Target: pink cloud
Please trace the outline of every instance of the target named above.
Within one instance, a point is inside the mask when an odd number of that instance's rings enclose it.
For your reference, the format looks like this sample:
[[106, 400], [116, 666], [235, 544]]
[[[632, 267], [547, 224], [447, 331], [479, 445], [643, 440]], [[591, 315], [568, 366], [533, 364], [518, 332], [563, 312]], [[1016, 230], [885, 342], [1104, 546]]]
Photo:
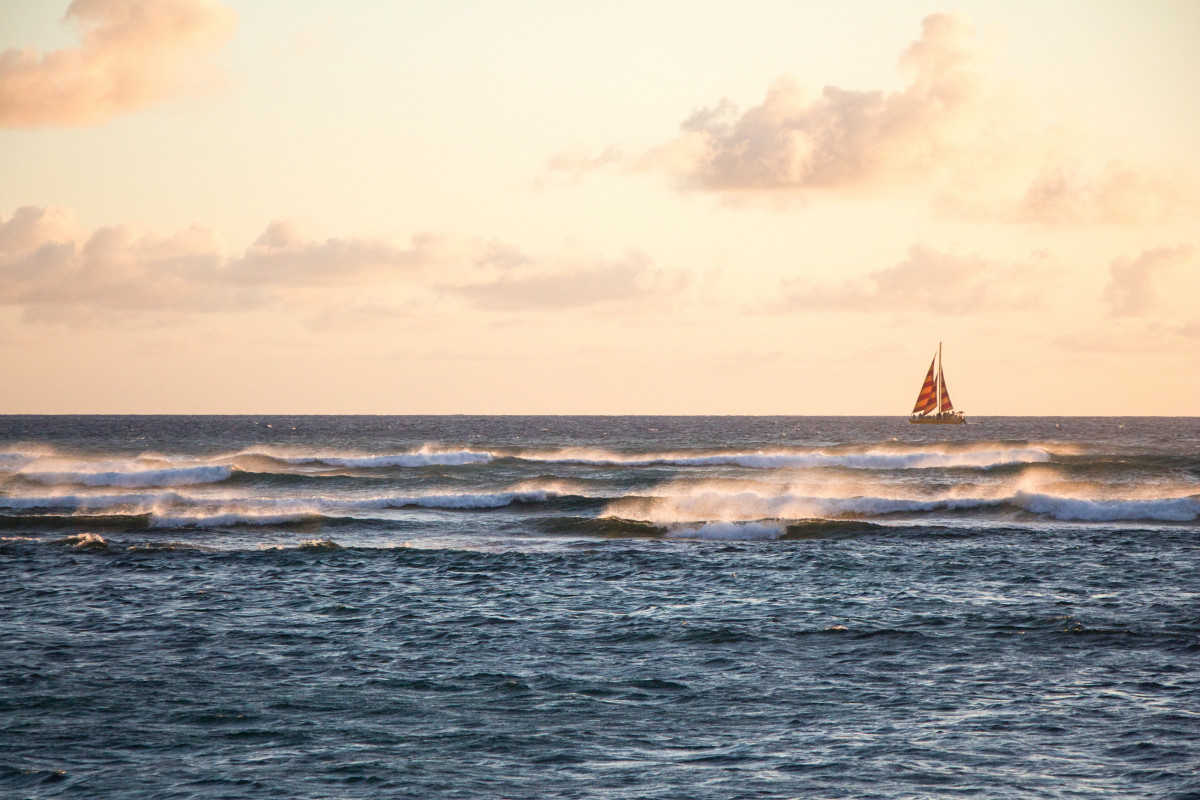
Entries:
[[63, 20], [81, 31], [80, 47], [42, 54], [32, 49], [9, 49], [0, 54], [0, 125], [10, 127], [98, 124], [117, 114], [141, 109], [177, 94], [211, 87], [217, 75], [209, 57], [232, 35], [236, 20], [234, 12], [214, 0], [73, 0]]
[[312, 324], [327, 328], [365, 323], [412, 302], [455, 298], [492, 311], [534, 311], [594, 307], [625, 309], [640, 300], [658, 300], [684, 289], [686, 274], [656, 267], [648, 257], [634, 250], [616, 260], [597, 256], [536, 258], [503, 241], [414, 234], [404, 246], [382, 238], [356, 237], [309, 238], [287, 220], [272, 221], [254, 242], [240, 252], [228, 253], [214, 230], [197, 224], [164, 236], [119, 224], [86, 231], [66, 209], [21, 207], [9, 218], [0, 217], [0, 304], [21, 309], [27, 319], [79, 324], [119, 318], [150, 320], [171, 315], [285, 308], [316, 314]]
[[409, 247], [399, 247], [383, 239], [333, 238], [322, 241], [308, 240], [286, 222], [274, 221], [254, 244], [238, 255], [228, 255], [214, 230], [196, 225], [165, 236], [118, 224], [86, 232], [65, 209], [22, 207], [8, 219], [0, 218], [0, 303], [24, 308], [27, 314], [70, 321], [72, 313], [132, 312], [153, 314], [237, 311], [258, 308], [310, 288], [336, 289], [407, 276], [438, 260], [438, 238], [423, 234], [414, 237]]
[[797, 281], [785, 282], [783, 296], [775, 308], [780, 311], [811, 310], [867, 312], [908, 312], [963, 314], [989, 310], [1016, 310], [1039, 307], [1055, 270], [1043, 264], [1044, 256], [1035, 253], [1027, 263], [1006, 265], [971, 254], [952, 251], [940, 251], [925, 245], [914, 245], [909, 251], [907, 258], [890, 267], [874, 271], [864, 278], [849, 280], [834, 285]]
[[[725, 198], [780, 199], [837, 191], [932, 190], [934, 210], [945, 216], [1060, 227], [1085, 224], [1132, 224], [1173, 218], [1194, 208], [1197, 194], [1188, 175], [1113, 158], [1099, 164], [1075, 166], [1068, 156], [1078, 150], [1062, 122], [1034, 107], [1025, 88], [991, 75], [991, 50], [964, 16], [941, 13], [924, 18], [919, 37], [902, 52], [897, 65], [909, 81], [899, 91], [853, 90], [829, 85], [814, 93], [789, 74], [776, 79], [760, 104], [742, 111], [728, 98], [694, 112], [681, 123], [681, 135], [641, 155], [635, 167], [676, 176], [681, 190], [717, 193]], [[604, 167], [615, 159], [551, 161], [551, 169], [582, 171]]]
[[1110, 278], [1103, 292], [1103, 299], [1109, 306], [1110, 316], [1136, 316], [1148, 313], [1157, 308], [1159, 304], [1157, 284], [1166, 273], [1191, 260], [1196, 249], [1189, 245], [1179, 245], [1172, 247], [1161, 247], [1144, 250], [1136, 258], [1122, 257], [1115, 259], [1110, 266]]
[[548, 269], [529, 261], [530, 269], [523, 270], [518, 274], [508, 271], [488, 282], [446, 287], [446, 291], [466, 298], [481, 308], [502, 311], [544, 311], [601, 306], [612, 303], [627, 303], [650, 298], [661, 298], [682, 290], [688, 281], [683, 273], [654, 267], [652, 261], [644, 254], [634, 251], [616, 260], [600, 260], [570, 269]]
[[682, 124], [684, 135], [645, 157], [643, 165], [676, 173], [688, 188], [717, 191], [824, 189], [890, 180], [937, 166], [967, 145], [991, 98], [980, 66], [985, 57], [971, 25], [963, 16], [936, 13], [923, 20], [921, 36], [900, 56], [900, 67], [912, 76], [908, 87], [896, 92], [856, 91], [827, 86], [817, 95], [811, 95], [791, 76], [780, 77], [770, 88], [763, 102], [739, 115], [730, 100], [694, 113]]

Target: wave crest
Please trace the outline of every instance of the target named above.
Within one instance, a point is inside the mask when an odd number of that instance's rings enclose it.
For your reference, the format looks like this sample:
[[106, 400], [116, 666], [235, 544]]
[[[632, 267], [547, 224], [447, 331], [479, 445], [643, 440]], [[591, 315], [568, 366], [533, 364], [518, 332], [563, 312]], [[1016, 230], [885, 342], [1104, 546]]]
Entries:
[[842, 453], [822, 451], [802, 452], [739, 452], [692, 455], [673, 453], [626, 455], [604, 451], [581, 453], [562, 451], [555, 453], [523, 453], [512, 457], [522, 460], [548, 463], [605, 466], [641, 467], [646, 466], [677, 466], [686, 467], [729, 466], [756, 469], [838, 467], [842, 468], [872, 470], [953, 468], [991, 469], [996, 467], [1048, 462], [1053, 454], [1043, 447], [1021, 447], [957, 451], [903, 451], [875, 450]]
[[1029, 492], [1020, 492], [1012, 498], [1014, 503], [1028, 511], [1066, 521], [1133, 521], [1142, 520], [1176, 522], [1190, 522], [1200, 517], [1200, 501], [1193, 497], [1149, 499], [1088, 499]]
[[342, 455], [324, 454], [302, 455], [284, 455], [261, 451], [246, 451], [238, 455], [265, 457], [290, 465], [319, 465], [348, 468], [365, 468], [451, 466], [489, 463], [495, 458], [492, 453], [472, 450], [440, 451], [422, 449], [414, 452], [374, 455]]
[[27, 480], [48, 485], [74, 485], [124, 487], [128, 488], [158, 486], [178, 486], [221, 482], [231, 477], [234, 469], [226, 464], [156, 469], [144, 469], [99, 471], [81, 470], [46, 471], [21, 471], [20, 476]]

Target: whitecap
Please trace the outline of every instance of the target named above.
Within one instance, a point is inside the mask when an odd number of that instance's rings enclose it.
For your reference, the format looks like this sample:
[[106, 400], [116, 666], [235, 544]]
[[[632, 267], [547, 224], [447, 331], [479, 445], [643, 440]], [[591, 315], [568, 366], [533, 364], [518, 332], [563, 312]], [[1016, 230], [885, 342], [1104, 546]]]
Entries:
[[1136, 520], [1190, 522], [1200, 517], [1200, 501], [1192, 497], [1152, 499], [1087, 499], [1028, 492], [1021, 492], [1013, 497], [1013, 502], [1030, 512], [1047, 515], [1060, 520], [1089, 521], [1132, 521]]
[[232, 475], [233, 467], [225, 465], [210, 465], [159, 469], [127, 469], [107, 471], [74, 470], [54, 471], [21, 471], [21, 476], [28, 480], [50, 485], [72, 485], [130, 487], [189, 485], [224, 481]]

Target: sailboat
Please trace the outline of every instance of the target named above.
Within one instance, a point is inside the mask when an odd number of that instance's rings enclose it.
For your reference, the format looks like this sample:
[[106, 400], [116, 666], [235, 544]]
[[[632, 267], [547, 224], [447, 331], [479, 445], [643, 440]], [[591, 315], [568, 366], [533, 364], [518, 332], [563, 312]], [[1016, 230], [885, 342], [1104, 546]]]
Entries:
[[964, 413], [955, 411], [946, 388], [942, 366], [942, 344], [940, 341], [938, 350], [932, 361], [909, 420], [912, 424], [965, 424]]

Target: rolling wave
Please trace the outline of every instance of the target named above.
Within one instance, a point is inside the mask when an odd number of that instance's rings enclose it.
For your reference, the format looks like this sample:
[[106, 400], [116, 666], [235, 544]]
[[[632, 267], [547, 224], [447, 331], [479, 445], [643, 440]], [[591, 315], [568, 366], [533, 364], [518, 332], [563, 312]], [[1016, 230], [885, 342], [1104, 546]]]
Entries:
[[29, 496], [14, 496], [0, 497], [0, 509], [24, 510], [47, 509], [91, 510], [124, 507], [144, 507], [162, 504], [185, 503], [189, 501], [188, 497], [174, 493], [144, 493], [115, 495], [87, 494]]
[[483, 465], [498, 462], [632, 468], [662, 466], [691, 468], [720, 467], [771, 470], [775, 469], [836, 468], [867, 470], [980, 469], [1043, 463], [1051, 460], [1054, 452], [1045, 446], [996, 446], [964, 450], [936, 448], [898, 450], [879, 446], [864, 451], [794, 450], [726, 452], [654, 452], [632, 453], [571, 448], [546, 451], [447, 449], [429, 444], [417, 450], [394, 453], [302, 453], [253, 448], [226, 455], [172, 458], [168, 456], [143, 454], [133, 459], [105, 460], [68, 459], [38, 452], [0, 452], [0, 471], [40, 484], [130, 488], [208, 484], [229, 480], [235, 473], [297, 475], [295, 468], [374, 469]]
[[[558, 500], [557, 509], [599, 507], [598, 520], [618, 519], [651, 526], [708, 525], [739, 525], [759, 521], [858, 520], [903, 515], [953, 515], [984, 510], [1026, 513], [1063, 521], [1096, 522], [1125, 521], [1190, 522], [1200, 518], [1200, 496], [1102, 499], [1024, 490], [996, 496], [936, 496], [914, 497], [867, 495], [840, 497], [779, 493], [702, 491], [689, 494], [627, 495], [612, 499], [565, 494], [540, 488], [516, 491], [443, 493], [368, 496], [240, 497], [212, 497], [174, 492], [0, 497], [0, 509], [9, 517], [65, 514], [137, 517], [150, 515], [153, 527], [242, 524], [272, 524], [331, 515], [411, 508], [454, 510], [494, 510], [516, 505], [544, 505]], [[767, 536], [759, 531], [754, 538]]]
[[950, 468], [970, 468], [987, 469], [1002, 466], [1048, 462], [1052, 452], [1040, 447], [1023, 447], [952, 452], [929, 450], [906, 451], [872, 450], [859, 453], [833, 453], [821, 451], [740, 452], [693, 455], [667, 453], [626, 455], [603, 451], [575, 455], [568, 451], [541, 453], [522, 453], [511, 457], [518, 460], [575, 465], [638, 467], [653, 466], [678, 466], [685, 467], [730, 466], [757, 469], [832, 467], [873, 470]]
[[550, 491], [508, 491], [498, 492], [377, 496], [373, 497], [233, 498], [216, 498], [167, 493], [107, 495], [62, 495], [15, 497], [0, 497], [0, 509], [18, 512], [39, 512], [38, 517], [63, 511], [95, 516], [96, 511], [109, 511], [111, 516], [128, 518], [149, 516], [151, 527], [184, 527], [252, 524], [273, 525], [334, 514], [390, 509], [417, 508], [455, 510], [497, 509], [512, 505], [545, 503], [560, 496]]
[[242, 454], [264, 456], [287, 464], [298, 465], [314, 464], [336, 467], [362, 468], [397, 467], [452, 466], [474, 464], [485, 464], [491, 462], [495, 457], [493, 453], [468, 450], [442, 452], [424, 451], [394, 454], [349, 456], [325, 455], [285, 456], [251, 451]]
[[22, 470], [19, 475], [26, 480], [49, 485], [73, 485], [123, 487], [178, 486], [220, 482], [229, 479], [233, 473], [233, 467], [226, 465], [207, 465], [205, 466], [177, 467], [158, 469], [131, 469], [100, 471], [83, 470], [33, 471]]
[[1012, 502], [1027, 511], [1063, 520], [1080, 521], [1139, 521], [1190, 522], [1200, 517], [1200, 496], [1152, 499], [1087, 499], [1028, 492], [1020, 492], [1012, 498]]
[[740, 524], [760, 520], [793, 520], [885, 517], [898, 514], [926, 514], [938, 512], [967, 512], [986, 509], [1026, 512], [1064, 521], [1104, 522], [1116, 521], [1187, 522], [1200, 518], [1200, 496], [1141, 499], [1135, 498], [1099, 499], [1026, 491], [1000, 496], [889, 497], [881, 496], [830, 497], [788, 494], [768, 495], [747, 491], [732, 493], [708, 491], [688, 495], [630, 496], [610, 502], [602, 514], [608, 516], [641, 520], [662, 525], [695, 524]]

